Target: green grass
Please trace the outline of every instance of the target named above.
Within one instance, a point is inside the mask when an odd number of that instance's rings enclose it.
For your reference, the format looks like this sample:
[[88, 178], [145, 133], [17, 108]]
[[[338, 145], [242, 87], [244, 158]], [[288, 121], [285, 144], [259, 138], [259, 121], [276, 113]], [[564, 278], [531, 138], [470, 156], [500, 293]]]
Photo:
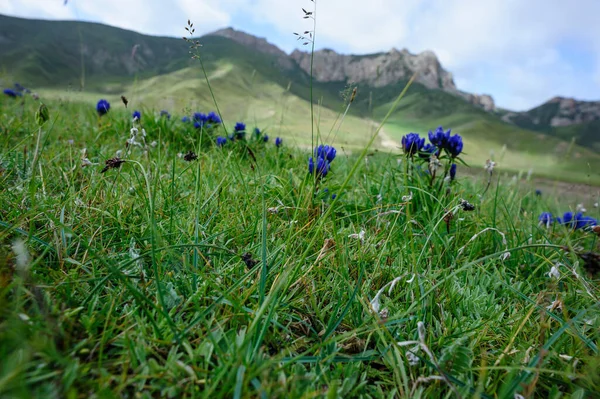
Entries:
[[[160, 108], [143, 108], [142, 125], [154, 147], [125, 149], [131, 126], [130, 114], [160, 81], [141, 81], [126, 90], [133, 102], [127, 111], [113, 95], [111, 113], [99, 119], [93, 108], [94, 95], [44, 92], [52, 118], [38, 130], [34, 116], [38, 104], [27, 97], [25, 103], [0, 98], [0, 397], [235, 397], [514, 397], [515, 393], [540, 397], [592, 397], [600, 391], [598, 342], [600, 329], [598, 280], [586, 274], [583, 260], [561, 246], [597, 252], [598, 240], [592, 233], [556, 225], [548, 229], [537, 226], [541, 211], [563, 212], [575, 206], [563, 197], [535, 196], [533, 190], [494, 180], [486, 193], [486, 177], [466, 176], [461, 165], [455, 183], [433, 180], [397, 155], [380, 153], [363, 160], [373, 127], [354, 127], [363, 120], [347, 118], [338, 137], [356, 149], [348, 154], [340, 150], [327, 177], [317, 182], [306, 173], [307, 154], [287, 141], [301, 139], [302, 122], [287, 114], [286, 106], [307, 111], [307, 103], [263, 82], [213, 78], [212, 83], [229, 131], [237, 120], [246, 120], [249, 128], [271, 121], [270, 143], [254, 140], [231, 142], [219, 149], [213, 143], [218, 131], [198, 131], [180, 122], [186, 103], [165, 103], [174, 114], [170, 122], [155, 115]], [[211, 109], [200, 77], [195, 76], [182, 89], [198, 95], [198, 108]], [[120, 150], [127, 162], [101, 174], [104, 163]], [[327, 132], [338, 114], [321, 109], [320, 130]], [[194, 150], [199, 159], [188, 163], [177, 155]], [[167, 75], [165, 86], [177, 91], [177, 76]], [[84, 147], [93, 166], [81, 167], [81, 151]], [[461, 198], [476, 205], [471, 213], [460, 209]], [[286, 140], [280, 149], [272, 144], [279, 131]], [[548, 272], [559, 263], [560, 279], [549, 278]], [[470, 153], [478, 141], [467, 137], [465, 152]], [[385, 127], [396, 134], [400, 118], [392, 116], [393, 124]], [[262, 93], [256, 103], [243, 99], [249, 93]], [[223, 94], [235, 90], [239, 97], [228, 101]], [[219, 66], [228, 77], [236, 66]], [[360, 140], [343, 129], [362, 131]], [[280, 131], [276, 127], [282, 113], [285, 120]], [[448, 228], [444, 216], [455, 212]], [[562, 301], [562, 308], [551, 308], [554, 300]], [[596, 218], [599, 211], [586, 204]], [[353, 237], [364, 230], [364, 240]], [[372, 306], [379, 297], [378, 313]], [[266, 106], [274, 115], [263, 115]]]
[[[16, 80], [40, 93], [45, 100], [56, 99], [94, 104], [99, 97], [108, 97], [114, 104], [124, 92], [137, 107], [156, 110], [164, 108], [182, 115], [198, 109], [213, 108], [213, 102], [202, 74], [190, 58], [189, 44], [178, 38], [153, 37], [104, 25], [81, 22], [40, 21], [0, 16], [0, 36], [6, 38], [5, 45], [0, 48], [0, 86], [11, 86]], [[498, 167], [506, 171], [526, 173], [531, 169], [536, 176], [600, 185], [600, 156], [596, 142], [597, 123], [593, 122], [542, 131], [528, 120], [526, 115], [514, 125], [503, 122], [499, 115], [485, 112], [460, 98], [444, 91], [428, 89], [415, 82], [386, 126], [385, 133], [397, 142], [410, 130], [424, 134], [440, 125], [446, 126], [465, 137], [469, 148], [464, 158], [469, 164], [479, 167], [492, 156], [499, 162]], [[270, 134], [277, 134], [302, 147], [311, 145], [310, 103], [311, 99], [310, 76], [288, 56], [267, 54], [223, 37], [207, 35], [201, 38], [200, 54], [213, 83], [217, 99], [227, 119], [243, 118], [267, 128]], [[329, 135], [329, 131], [345, 105], [340, 95], [352, 88], [344, 81], [324, 83], [315, 81], [312, 86], [320, 120], [321, 134], [347, 152], [361, 151], [374, 127], [371, 120], [380, 121], [390, 108], [391, 104], [406, 82], [377, 87], [359, 83], [357, 96], [338, 134]], [[536, 108], [532, 115], [547, 122], [554, 111], [552, 103]], [[388, 151], [395, 146], [384, 147], [379, 140], [374, 147]]]

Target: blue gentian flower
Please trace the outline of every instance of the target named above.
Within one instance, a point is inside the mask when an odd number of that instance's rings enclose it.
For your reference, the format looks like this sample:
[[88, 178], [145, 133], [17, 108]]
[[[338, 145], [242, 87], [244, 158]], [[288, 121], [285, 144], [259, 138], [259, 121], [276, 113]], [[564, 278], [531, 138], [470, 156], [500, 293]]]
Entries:
[[239, 122], [235, 125], [234, 129], [236, 132], [240, 132], [245, 131], [246, 127], [245, 123]]
[[184, 123], [188, 123], [190, 122], [190, 118], [187, 116], [183, 116], [185, 117], [182, 117], [181, 121]]
[[278, 136], [275, 140], [275, 143], [276, 147], [280, 147], [282, 144], [282, 139], [279, 137]]
[[450, 138], [451, 128], [445, 133], [442, 127], [443, 126], [439, 126], [435, 132], [428, 131], [429, 141], [435, 146], [441, 149], [446, 149]]
[[554, 220], [551, 213], [547, 212], [543, 212], [538, 218], [540, 225], [544, 225], [547, 227], [551, 226], [550, 225]]
[[450, 177], [451, 181], [455, 180], [457, 168], [457, 165], [453, 163], [450, 168]]
[[597, 220], [592, 217], [587, 216], [583, 216], [583, 214], [579, 213], [578, 213], [575, 218], [574, 223], [574, 229], [581, 229], [588, 226], [595, 226], [598, 224]]
[[316, 174], [318, 178], [325, 177], [330, 169], [330, 164], [328, 160], [320, 157], [317, 160], [316, 169], [314, 161], [310, 156], [308, 164], [309, 174]]
[[571, 223], [573, 220], [573, 213], [571, 212], [567, 212], [565, 213], [564, 214], [562, 220], [561, 219], [562, 224], [569, 225], [573, 223]]
[[210, 122], [214, 124], [221, 124], [222, 122], [220, 117], [214, 112], [210, 112], [207, 117], [208, 118], [208, 122]]
[[536, 189], [535, 191], [535, 195], [537, 196], [541, 196], [542, 195], [542, 191], [540, 189]]
[[100, 116], [107, 114], [110, 109], [110, 105], [108, 101], [104, 99], [102, 99], [98, 101], [96, 108], [97, 112], [99, 115]]
[[260, 137], [261, 133], [260, 129], [256, 127], [255, 127], [253, 131], [253, 132], [256, 137], [256, 138]]
[[132, 116], [134, 120], [140, 121], [141, 119], [141, 115], [140, 111], [137, 111], [137, 110], [133, 112]]
[[199, 129], [200, 129], [204, 126], [204, 122], [196, 121], [194, 121], [194, 128]]
[[225, 145], [227, 141], [227, 139], [225, 137], [219, 136], [216, 138], [216, 142], [217, 146], [221, 147]]
[[334, 200], [336, 200], [334, 199], [338, 196], [336, 194], [332, 194], [331, 199]]
[[436, 154], [434, 155], [439, 156], [439, 151], [437, 147], [432, 144], [427, 143], [429, 144], [424, 145], [422, 149], [419, 153], [419, 157], [426, 159], [430, 159], [431, 155]]
[[463, 143], [462, 138], [460, 135], [457, 134], [449, 138], [448, 143], [446, 149], [451, 156], [452, 158], [456, 158], [462, 151], [463, 147]]
[[325, 145], [320, 145], [315, 149], [314, 153], [315, 157], [319, 158], [323, 158], [327, 160], [328, 162], [332, 162], [335, 158], [337, 152], [335, 148], [333, 146]]
[[193, 114], [193, 120], [202, 124], [203, 126], [204, 124], [204, 123], [208, 122], [209, 117], [205, 114], [201, 113], [199, 113], [198, 112]]
[[25, 91], [26, 90], [24, 86], [23, 86], [19, 83], [15, 83], [14, 86], [16, 90], [16, 91], [21, 92]]
[[268, 142], [269, 138], [269, 137], [268, 135], [264, 135], [263, 138], [263, 142]]
[[4, 89], [3, 93], [9, 97], [13, 98], [17, 98], [15, 97], [20, 96], [20, 93], [13, 91], [15, 90], [9, 89]]
[[160, 116], [162, 117], [166, 117], [168, 119], [172, 118], [171, 117], [170, 113], [169, 112], [165, 110], [161, 110], [160, 112]]
[[410, 133], [407, 135], [402, 137], [402, 146], [405, 154], [412, 156], [422, 150], [424, 146], [425, 139], [420, 137], [419, 134], [414, 133]]

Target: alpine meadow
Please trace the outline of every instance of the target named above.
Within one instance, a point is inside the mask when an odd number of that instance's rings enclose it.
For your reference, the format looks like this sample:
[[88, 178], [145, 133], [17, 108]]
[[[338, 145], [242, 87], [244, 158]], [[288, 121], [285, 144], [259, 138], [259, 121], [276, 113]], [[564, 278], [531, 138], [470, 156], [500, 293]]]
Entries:
[[294, 33], [302, 50], [287, 53], [262, 38], [231, 28], [196, 36], [194, 21], [182, 21], [182, 38], [151, 36], [93, 22], [36, 20], [0, 15], [0, 240], [0, 398], [600, 398], [600, 135], [600, 103], [557, 97], [526, 112], [498, 108], [491, 96], [461, 91], [432, 51], [414, 54], [405, 49], [354, 56], [320, 48], [317, 0], [306, 0], [304, 9], [289, 11], [310, 22], [310, 30]]

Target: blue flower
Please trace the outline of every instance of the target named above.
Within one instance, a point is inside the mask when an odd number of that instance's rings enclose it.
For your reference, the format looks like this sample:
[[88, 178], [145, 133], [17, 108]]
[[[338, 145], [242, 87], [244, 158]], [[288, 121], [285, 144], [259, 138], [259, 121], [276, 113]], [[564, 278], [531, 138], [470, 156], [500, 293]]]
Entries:
[[567, 212], [565, 213], [564, 214], [562, 220], [561, 219], [562, 224], [569, 225], [573, 223], [571, 223], [573, 220], [573, 213], [571, 212]]
[[214, 112], [210, 112], [207, 117], [208, 121], [214, 124], [221, 124], [222, 122], [220, 117]]
[[463, 144], [462, 137], [458, 134], [451, 137], [450, 138], [447, 145], [446, 149], [451, 156], [452, 158], [456, 158], [462, 151], [463, 147]]
[[450, 178], [452, 182], [455, 178], [456, 177], [457, 165], [453, 163], [450, 168]]
[[245, 123], [239, 122], [235, 125], [234, 129], [236, 132], [240, 132], [245, 131], [246, 127]]
[[451, 128], [445, 133], [442, 127], [443, 126], [439, 126], [435, 132], [428, 131], [429, 141], [435, 146], [441, 149], [445, 149], [450, 139]]
[[547, 212], [543, 212], [538, 218], [540, 225], [544, 225], [547, 227], [551, 226], [550, 225], [554, 220], [551, 213]]
[[419, 157], [426, 159], [430, 159], [431, 155], [436, 154], [434, 155], [439, 156], [439, 151], [437, 147], [432, 144], [427, 143], [429, 144], [424, 145], [422, 149], [419, 153]]
[[268, 135], [264, 135], [263, 138], [263, 142], [268, 142], [269, 138], [269, 137]]
[[190, 122], [190, 118], [187, 116], [183, 116], [185, 117], [182, 117], [181, 121], [184, 123], [188, 123]]
[[332, 194], [331, 199], [334, 200], [335, 200], [335, 199], [337, 196], [337, 194]]
[[402, 147], [405, 153], [406, 154], [412, 156], [422, 150], [424, 146], [425, 139], [420, 137], [419, 134], [414, 133], [410, 133], [407, 135], [402, 137]]
[[201, 129], [204, 125], [204, 123], [199, 121], [195, 121], [194, 124], [194, 128], [199, 129]]
[[314, 154], [317, 158], [321, 158], [325, 159], [329, 162], [332, 162], [335, 158], [337, 152], [335, 148], [333, 146], [325, 145], [320, 145], [316, 148], [315, 149]]
[[26, 90], [24, 86], [23, 86], [19, 83], [15, 83], [14, 86], [16, 90], [16, 91], [21, 92], [25, 91]]
[[107, 114], [110, 108], [110, 105], [108, 101], [104, 99], [102, 99], [98, 101], [96, 108], [97, 112], [99, 115], [100, 116]]
[[598, 224], [597, 220], [591, 217], [587, 216], [583, 216], [583, 214], [581, 213], [577, 213], [575, 217], [574, 224], [574, 229], [581, 229], [588, 226], [595, 226]]
[[21, 95], [20, 93], [13, 91], [15, 90], [9, 89], [4, 89], [3, 93], [9, 97], [14, 98]]
[[172, 118], [171, 117], [170, 113], [169, 112], [165, 110], [161, 110], [160, 112], [160, 116], [162, 117], [166, 117], [168, 119]]
[[257, 138], [260, 137], [261, 133], [260, 129], [256, 127], [255, 127], [253, 131], [254, 134]]
[[321, 178], [326, 176], [330, 169], [330, 164], [328, 160], [320, 157], [317, 160], [316, 168], [312, 157], [310, 157], [309, 160], [308, 165], [309, 173], [312, 174], [316, 173], [317, 177]]
[[278, 136], [275, 140], [275, 143], [276, 147], [280, 147], [282, 144], [282, 139], [279, 137]]
[[195, 113], [194, 113], [192, 118], [193, 118], [194, 121], [204, 123], [208, 121], [208, 117], [206, 114], [197, 112]]
[[227, 141], [227, 139], [225, 137], [219, 136], [216, 138], [216, 142], [217, 146], [221, 147], [225, 145]]
[[542, 195], [542, 191], [540, 189], [536, 189], [535, 191], [535, 195], [537, 196], [541, 196]]
[[141, 119], [141, 113], [137, 110], [133, 112], [132, 116], [134, 120], [140, 121]]

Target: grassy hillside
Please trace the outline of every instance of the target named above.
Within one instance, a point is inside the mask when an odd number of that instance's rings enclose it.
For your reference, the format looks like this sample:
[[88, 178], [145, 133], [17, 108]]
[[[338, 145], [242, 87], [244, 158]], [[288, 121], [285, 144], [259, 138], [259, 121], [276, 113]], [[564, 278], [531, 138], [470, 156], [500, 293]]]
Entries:
[[[131, 107], [165, 109], [180, 116], [199, 110], [214, 109], [214, 104], [198, 61], [191, 61], [188, 45], [182, 39], [153, 37], [97, 24], [70, 22], [33, 21], [0, 16], [0, 37], [6, 45], [0, 46], [0, 65], [5, 73], [0, 81], [9, 86], [16, 79], [40, 92], [45, 97], [85, 103], [91, 106], [102, 96], [117, 104], [122, 93], [132, 101]], [[396, 151], [402, 136], [412, 130], [423, 134], [441, 125], [463, 135], [472, 149], [464, 158], [471, 164], [480, 166], [492, 155], [505, 170], [532, 172], [545, 176], [594, 183], [600, 182], [600, 156], [583, 147], [570, 145], [570, 139], [580, 134], [579, 126], [557, 132], [555, 138], [502, 122], [498, 115], [488, 113], [455, 96], [439, 90], [430, 90], [419, 84], [412, 84], [408, 94], [390, 120], [376, 146], [380, 150]], [[301, 146], [311, 144], [310, 101], [310, 76], [293, 64], [284, 68], [277, 56], [260, 53], [221, 36], [204, 36], [199, 52], [226, 120], [251, 119]], [[345, 109], [343, 93], [347, 95], [349, 86], [344, 82], [323, 83], [313, 82], [312, 87], [316, 108], [317, 130], [324, 136], [335, 136], [335, 143], [350, 151], [364, 146], [373, 130], [373, 121], [381, 120], [406, 82], [379, 88], [358, 84], [358, 94], [339, 131], [329, 132]], [[596, 128], [591, 125], [586, 134], [593, 137]], [[79, 90], [81, 81], [85, 83], [83, 92]], [[137, 44], [134, 58], [131, 51]]]

